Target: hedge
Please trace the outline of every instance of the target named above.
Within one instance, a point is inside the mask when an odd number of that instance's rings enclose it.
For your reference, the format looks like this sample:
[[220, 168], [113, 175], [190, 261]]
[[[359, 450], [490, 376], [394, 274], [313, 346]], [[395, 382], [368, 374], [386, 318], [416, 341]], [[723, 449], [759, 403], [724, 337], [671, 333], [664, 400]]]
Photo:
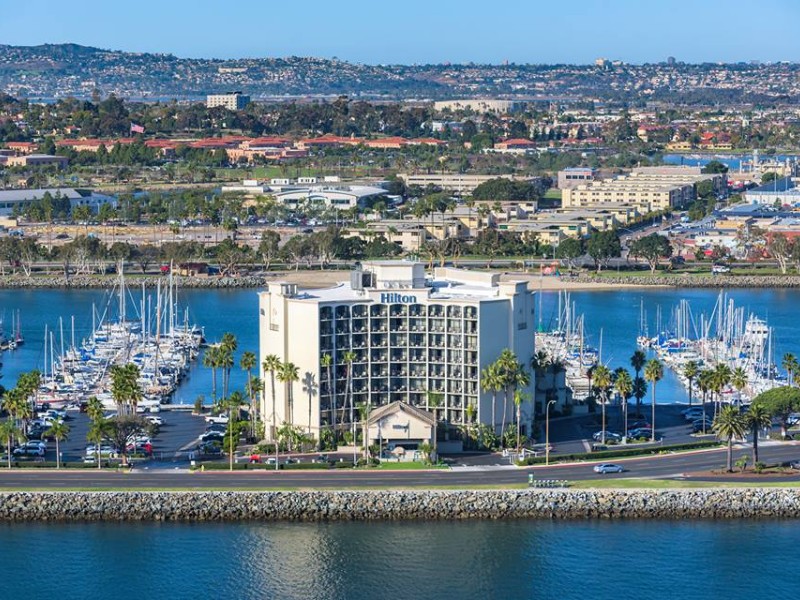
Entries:
[[[618, 458], [659, 454], [670, 452], [721, 447], [720, 441], [712, 440], [699, 441], [681, 444], [658, 446], [651, 446], [644, 448], [637, 448], [601, 451], [586, 453], [578, 453], [554, 456], [550, 453], [550, 463], [567, 462], [587, 460], [600, 460], [608, 458]], [[529, 457], [516, 463], [520, 466], [527, 466], [545, 463], [546, 457]]]

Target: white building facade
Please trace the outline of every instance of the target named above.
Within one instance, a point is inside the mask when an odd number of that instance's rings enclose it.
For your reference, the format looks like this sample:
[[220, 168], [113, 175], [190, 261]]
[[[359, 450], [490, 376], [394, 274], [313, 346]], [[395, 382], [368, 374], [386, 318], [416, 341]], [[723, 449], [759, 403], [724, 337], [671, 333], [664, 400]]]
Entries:
[[[368, 403], [374, 408], [398, 401], [435, 412], [439, 420], [454, 426], [469, 424], [469, 406], [475, 406], [475, 422], [492, 425], [499, 434], [505, 414], [505, 424], [511, 423], [516, 410], [511, 395], [498, 390], [494, 403], [492, 393], [483, 389], [482, 370], [495, 361], [507, 347], [527, 369], [534, 352], [534, 299], [525, 282], [501, 282], [498, 275], [448, 268], [436, 269], [433, 278], [426, 277], [424, 264], [406, 261], [380, 261], [368, 263], [350, 273], [351, 280], [326, 289], [299, 290], [295, 284], [276, 282], [259, 294], [260, 316], [260, 359], [273, 355], [298, 367], [298, 380], [292, 384], [276, 381], [274, 406], [272, 400], [271, 373], [260, 371], [265, 385], [261, 408], [268, 439], [274, 435], [273, 426], [291, 423], [319, 438], [320, 430], [335, 423], [347, 427], [360, 417], [355, 407]], [[534, 383], [532, 373], [530, 384], [523, 389], [522, 432], [530, 432]], [[441, 401], [438, 407], [430, 406], [431, 392]], [[330, 357], [331, 365], [326, 367], [326, 355]]]

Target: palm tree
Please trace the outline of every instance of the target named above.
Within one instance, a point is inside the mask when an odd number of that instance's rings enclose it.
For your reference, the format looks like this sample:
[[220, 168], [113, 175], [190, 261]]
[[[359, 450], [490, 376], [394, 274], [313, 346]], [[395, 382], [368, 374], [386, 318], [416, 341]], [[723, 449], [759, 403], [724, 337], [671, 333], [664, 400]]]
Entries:
[[277, 355], [271, 354], [272, 355], [267, 355], [262, 363], [262, 369], [270, 374], [272, 403], [272, 423], [271, 440], [277, 445], [276, 433], [277, 429], [276, 416], [276, 385], [275, 387], [276, 374], [280, 369], [282, 364], [280, 359]]
[[45, 434], [53, 437], [56, 442], [56, 449], [57, 469], [60, 469], [60, 441], [66, 439], [70, 430], [69, 426], [63, 422], [55, 421], [55, 419], [45, 433]]
[[299, 371], [297, 366], [291, 362], [287, 362], [282, 364], [280, 369], [277, 374], [277, 379], [286, 385], [286, 395], [288, 422], [294, 427], [293, 408], [293, 383], [299, 379]]
[[713, 425], [713, 429], [718, 436], [727, 440], [727, 472], [732, 472], [732, 455], [733, 439], [744, 437], [747, 427], [745, 421], [738, 409], [732, 406], [724, 406], [714, 420]]
[[529, 398], [528, 394], [524, 393], [520, 390], [515, 390], [513, 399], [516, 407], [516, 420], [517, 424], [516, 437], [516, 448], [519, 453], [521, 446], [521, 429], [520, 425], [521, 415], [521, 405]]
[[224, 392], [224, 396], [227, 397], [227, 388], [230, 377], [230, 371], [234, 364], [233, 356], [238, 347], [238, 343], [236, 338], [230, 331], [223, 334], [220, 344], [220, 347], [224, 349], [223, 354], [222, 366], [225, 370], [224, 372], [225, 376], [223, 380]]
[[624, 426], [623, 427], [623, 440], [626, 440], [627, 436], [627, 409], [628, 401], [633, 393], [634, 389], [634, 381], [627, 370], [623, 369], [618, 369], [614, 383], [614, 388], [620, 396], [622, 400], [622, 413]]
[[240, 368], [246, 372], [247, 376], [247, 390], [250, 406], [251, 434], [254, 430], [255, 420], [255, 412], [256, 412], [251, 372], [257, 363], [257, 359], [254, 353], [249, 351], [245, 351], [240, 358]]
[[731, 381], [732, 371], [729, 366], [723, 363], [719, 363], [713, 368], [712, 388], [717, 394], [717, 403], [715, 406], [715, 417], [722, 405], [722, 393], [725, 388]]
[[606, 406], [608, 390], [612, 384], [612, 374], [609, 368], [601, 364], [596, 366], [593, 376], [594, 384], [600, 393], [601, 399], [601, 443], [605, 445], [606, 437]]
[[132, 363], [128, 363], [123, 365], [115, 365], [111, 367], [111, 393], [118, 408], [118, 414], [123, 415], [128, 409], [131, 414], [135, 415], [137, 406], [142, 397], [142, 392], [138, 382], [140, 371], [138, 366]]
[[492, 363], [483, 369], [481, 373], [481, 386], [484, 391], [490, 391], [492, 394], [492, 429], [495, 434], [497, 433], [496, 426], [496, 403], [497, 393], [502, 387], [502, 378], [498, 370], [496, 363]]
[[12, 447], [14, 440], [19, 438], [22, 434], [21, 430], [18, 428], [13, 419], [10, 418], [0, 424], [0, 437], [6, 442], [7, 456], [7, 467], [11, 470], [12, 451]]
[[321, 357], [320, 362], [321, 366], [325, 369], [326, 377], [326, 388], [329, 396], [330, 404], [330, 412], [333, 429], [336, 430], [336, 397], [335, 390], [332, 386], [332, 371], [333, 359], [330, 354], [326, 353]]
[[663, 367], [660, 361], [654, 358], [648, 361], [644, 368], [644, 376], [646, 380], [651, 382], [652, 387], [651, 410], [651, 442], [655, 442], [656, 422], [655, 424], [656, 385], [663, 377]]
[[224, 400], [228, 397], [228, 391], [230, 376], [230, 371], [234, 364], [233, 350], [227, 346], [221, 345], [219, 346], [218, 365], [222, 370], [222, 385], [223, 389], [222, 396]]
[[794, 375], [797, 370], [798, 366], [798, 362], [794, 354], [790, 353], [783, 354], [781, 365], [787, 372], [789, 379], [789, 385], [792, 386], [794, 385]]
[[637, 415], [641, 415], [640, 410], [642, 399], [646, 396], [647, 392], [647, 384], [645, 380], [640, 377], [636, 377], [633, 381], [633, 387], [632, 394], [636, 399]]
[[426, 395], [427, 399], [428, 408], [433, 414], [434, 421], [433, 438], [434, 436], [433, 449], [434, 453], [436, 453], [438, 446], [438, 432], [437, 428], [438, 424], [438, 407], [440, 407], [444, 399], [444, 395], [438, 392], [428, 391]]
[[772, 423], [771, 414], [761, 402], [753, 402], [750, 406], [749, 410], [745, 416], [746, 426], [752, 430], [753, 438], [753, 462], [754, 466], [759, 460], [758, 449], [758, 438], [760, 430], [767, 427], [770, 427]]
[[228, 420], [227, 429], [229, 461], [229, 470], [233, 471], [233, 461], [238, 439], [238, 429], [236, 425], [239, 418], [239, 413], [240, 407], [245, 403], [240, 392], [236, 391], [224, 400], [224, 405], [228, 412]]
[[96, 421], [103, 418], [104, 408], [102, 402], [95, 396], [91, 396], [87, 402], [86, 412], [89, 417], [91, 421]]
[[741, 408], [741, 391], [747, 386], [748, 378], [746, 371], [741, 367], [737, 367], [731, 372], [730, 382], [732, 386], [737, 392], [737, 405]]
[[699, 368], [697, 362], [693, 360], [690, 360], [685, 363], [683, 370], [683, 376], [688, 380], [689, 401], [689, 405], [691, 408], [693, 401], [693, 383], [699, 372]]
[[630, 359], [630, 363], [635, 372], [635, 377], [638, 378], [647, 361], [647, 357], [645, 352], [641, 350], [636, 350], [633, 354]]
[[101, 469], [101, 448], [102, 442], [106, 440], [110, 433], [111, 423], [103, 417], [101, 417], [92, 421], [91, 425], [86, 436], [88, 441], [93, 442], [95, 446], [95, 452], [97, 460], [97, 468]]
[[212, 369], [212, 398], [214, 403], [216, 404], [217, 396], [217, 388], [216, 371], [219, 365], [219, 346], [211, 345], [205, 351], [203, 357], [203, 366]]
[[705, 436], [706, 430], [706, 407], [707, 395], [713, 388], [714, 372], [710, 369], [702, 369], [697, 377], [698, 387], [702, 393], [703, 413], [703, 433]]

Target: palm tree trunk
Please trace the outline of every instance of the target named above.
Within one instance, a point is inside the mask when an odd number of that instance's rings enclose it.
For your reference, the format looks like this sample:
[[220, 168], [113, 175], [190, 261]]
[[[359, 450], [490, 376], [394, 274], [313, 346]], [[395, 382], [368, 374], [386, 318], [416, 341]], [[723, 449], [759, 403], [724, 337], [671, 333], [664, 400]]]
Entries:
[[56, 436], [56, 453], [57, 465], [57, 469], [60, 469], [60, 451], [59, 440]]
[[493, 391], [492, 400], [492, 428], [495, 434], [497, 433], [496, 426], [496, 391]]
[[754, 466], [758, 462], [759, 458], [758, 449], [758, 444], [759, 424], [754, 422], [753, 427], [753, 462]]
[[505, 429], [506, 420], [507, 414], [508, 392], [509, 391], [505, 390], [503, 400], [504, 400], [503, 411], [503, 415], [501, 425], [501, 433], [500, 431], [501, 439], [501, 446], [505, 447], [504, 433]]
[[727, 472], [732, 472], [732, 454], [733, 440], [732, 436], [728, 438], [727, 453]]
[[602, 405], [601, 403], [601, 443], [605, 445], [606, 439], [606, 411], [605, 392], [601, 396]]
[[655, 416], [656, 408], [655, 410], [656, 402], [656, 384], [653, 380], [653, 393], [651, 405], [651, 442], [655, 442]]

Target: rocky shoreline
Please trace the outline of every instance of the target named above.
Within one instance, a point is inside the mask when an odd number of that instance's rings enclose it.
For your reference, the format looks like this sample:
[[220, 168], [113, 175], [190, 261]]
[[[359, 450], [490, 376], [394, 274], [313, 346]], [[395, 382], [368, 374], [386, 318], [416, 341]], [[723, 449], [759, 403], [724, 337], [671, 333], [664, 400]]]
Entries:
[[632, 285], [641, 286], [666, 286], [680, 288], [800, 288], [800, 276], [792, 275], [779, 276], [775, 275], [721, 275], [697, 276], [676, 274], [668, 276], [663, 275], [628, 277], [600, 277], [593, 275], [580, 275], [567, 280], [582, 284], [599, 284], [628, 286]]
[[717, 519], [800, 518], [800, 490], [788, 488], [734, 488], [730, 489], [662, 490], [567, 490], [361, 491], [254, 492], [237, 491], [195, 492], [0, 492], [0, 522], [56, 521], [60, 522], [107, 521], [296, 521], [311, 522], [334, 521], [520, 519], [573, 520], [596, 519]]
[[[61, 276], [36, 276], [28, 278], [17, 276], [0, 277], [0, 289], [79, 289], [110, 288], [117, 280], [117, 275], [97, 275], [95, 276], [71, 276], [68, 280]], [[175, 276], [174, 280], [177, 286], [182, 288], [209, 289], [258, 288], [264, 286], [268, 278], [260, 276], [226, 277], [187, 277]], [[155, 288], [158, 282], [164, 282], [166, 277], [157, 275], [147, 276], [133, 276], [126, 276], [127, 285], [141, 287], [143, 282], [147, 288]]]

